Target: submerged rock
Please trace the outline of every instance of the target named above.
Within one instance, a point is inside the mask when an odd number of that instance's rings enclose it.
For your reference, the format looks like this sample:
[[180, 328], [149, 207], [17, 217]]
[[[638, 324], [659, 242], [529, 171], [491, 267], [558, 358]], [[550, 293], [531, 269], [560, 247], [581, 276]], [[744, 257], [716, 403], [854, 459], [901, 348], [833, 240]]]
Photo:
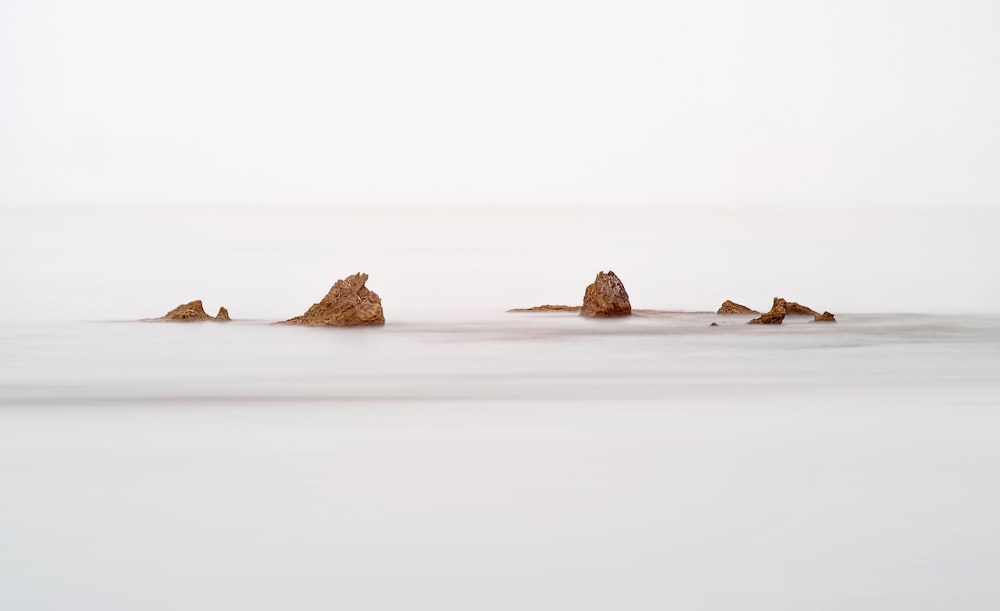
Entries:
[[759, 314], [759, 312], [743, 305], [734, 302], [730, 300], [727, 300], [722, 303], [716, 314]]
[[607, 273], [599, 272], [596, 277], [594, 282], [586, 287], [583, 304], [579, 314], [586, 317], [619, 317], [631, 315], [632, 311], [628, 295], [622, 282], [610, 269]]
[[528, 308], [516, 308], [508, 310], [508, 312], [577, 312], [581, 310], [582, 306], [554, 305], [545, 304], [545, 305], [536, 306]]
[[718, 323], [714, 322], [713, 322], [708, 326], [713, 327], [717, 327], [719, 326]]
[[813, 322], [836, 322], [835, 315], [827, 311], [825, 311], [821, 314], [815, 314]]
[[787, 313], [787, 303], [783, 298], [775, 297], [770, 311], [761, 315], [761, 316], [750, 321], [748, 324], [781, 324]]
[[186, 322], [212, 320], [229, 321], [228, 313], [225, 308], [220, 308], [219, 317], [214, 318], [206, 313], [201, 300], [195, 300], [178, 306], [159, 319], [152, 319], [152, 320], [175, 321], [181, 321]]
[[285, 324], [313, 326], [380, 326], [385, 324], [381, 301], [378, 295], [364, 286], [369, 276], [363, 273], [358, 273], [346, 278], [336, 281], [325, 297], [318, 303], [312, 305], [303, 315], [287, 320]]
[[224, 307], [220, 307], [217, 316], [216, 314], [215, 320], [220, 321], [229, 321], [231, 320], [229, 316], [228, 310]]

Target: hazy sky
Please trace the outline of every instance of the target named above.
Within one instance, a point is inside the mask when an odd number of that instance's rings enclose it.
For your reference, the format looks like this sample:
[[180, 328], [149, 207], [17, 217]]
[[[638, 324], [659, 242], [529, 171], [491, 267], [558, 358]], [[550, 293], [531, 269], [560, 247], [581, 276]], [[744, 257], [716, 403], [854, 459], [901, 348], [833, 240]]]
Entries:
[[562, 2], [542, 0], [483, 3], [439, 0], [345, 2], [0, 0], [0, 205], [113, 203], [322, 204], [707, 204], [996, 205], [1000, 198], [1000, 7], [997, 1]]
[[[0, 313], [10, 317], [134, 318], [161, 314], [181, 302], [202, 297], [211, 308], [227, 304], [234, 316], [273, 319], [299, 314], [338, 278], [366, 270], [391, 319], [412, 311], [455, 307], [489, 311], [546, 302], [575, 303], [598, 270], [613, 269], [623, 277], [637, 307], [713, 309], [726, 297], [765, 307], [776, 294], [834, 311], [998, 311], [1000, 294], [993, 267], [1000, 251], [1000, 2], [835, 1], [693, 2], [323, 2], [201, 1], [148, 2], [0, 0], [0, 284], [11, 289]], [[49, 206], [77, 208], [73, 214], [51, 214]]]

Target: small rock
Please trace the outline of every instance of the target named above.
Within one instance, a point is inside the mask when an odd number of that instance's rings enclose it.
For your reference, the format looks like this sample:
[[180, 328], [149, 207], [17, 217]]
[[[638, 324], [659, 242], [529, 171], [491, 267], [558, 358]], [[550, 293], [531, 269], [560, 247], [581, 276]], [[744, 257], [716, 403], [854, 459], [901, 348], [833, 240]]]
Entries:
[[220, 307], [217, 316], [216, 314], [215, 320], [220, 321], [229, 321], [231, 320], [229, 316], [228, 310], [224, 307]]
[[174, 321], [191, 322], [195, 321], [214, 320], [211, 316], [206, 313], [201, 300], [195, 300], [178, 306], [159, 319], [152, 320]]
[[719, 326], [718, 323], [714, 322], [713, 322], [709, 325], [712, 327], [717, 327]]
[[629, 316], [632, 312], [629, 297], [622, 282], [610, 269], [607, 273], [599, 272], [593, 283], [586, 287], [583, 303], [580, 313], [581, 316], [590, 317], [618, 317]]
[[759, 314], [759, 312], [743, 305], [734, 302], [730, 300], [727, 300], [722, 303], [716, 314]]
[[835, 315], [827, 311], [825, 311], [821, 314], [815, 314], [813, 322], [836, 322]]

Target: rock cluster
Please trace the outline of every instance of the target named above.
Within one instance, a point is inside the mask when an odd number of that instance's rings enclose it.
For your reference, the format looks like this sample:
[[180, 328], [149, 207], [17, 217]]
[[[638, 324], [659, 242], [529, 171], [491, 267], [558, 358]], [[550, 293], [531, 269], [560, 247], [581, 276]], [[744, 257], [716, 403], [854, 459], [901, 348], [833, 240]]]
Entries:
[[770, 311], [761, 315], [761, 316], [750, 321], [748, 324], [781, 324], [787, 313], [787, 303], [783, 298], [775, 297]]
[[188, 322], [212, 320], [221, 321], [230, 321], [228, 312], [224, 307], [220, 308], [218, 316], [214, 318], [206, 313], [201, 300], [195, 300], [178, 306], [159, 319], [152, 320], [175, 321]]
[[581, 316], [602, 318], [611, 317], [621, 317], [631, 315], [632, 311], [628, 295], [623, 284], [614, 272], [609, 270], [607, 273], [599, 272], [596, 277], [594, 282], [586, 287], [583, 303], [580, 313]]
[[759, 314], [761, 313], [743, 305], [734, 302], [730, 300], [727, 300], [722, 303], [716, 314]]
[[[365, 287], [369, 276], [364, 273], [358, 273], [336, 281], [321, 301], [312, 305], [304, 314], [277, 324], [313, 326], [383, 326], [385, 322], [380, 296]], [[598, 273], [593, 283], [586, 287], [582, 306], [558, 305], [545, 305], [508, 310], [512, 312], [579, 312], [581, 316], [598, 318], [621, 317], [635, 314], [652, 316], [670, 313], [652, 310], [633, 310], [622, 280], [611, 270]], [[775, 296], [770, 310], [762, 314], [748, 307], [729, 300], [723, 301], [716, 314], [761, 314], [747, 324], [781, 325], [787, 315], [813, 316], [813, 322], [836, 322], [835, 315], [827, 311], [821, 313], [801, 304]], [[230, 321], [230, 316], [226, 307], [220, 307], [215, 318], [206, 313], [200, 299], [175, 307], [161, 318], [148, 320], [177, 321]], [[720, 326], [713, 321], [710, 326]]]
[[336, 281], [325, 297], [318, 303], [313, 304], [303, 315], [287, 320], [285, 324], [313, 326], [380, 326], [385, 324], [381, 301], [378, 295], [364, 286], [369, 276], [363, 273], [358, 273], [346, 278]]

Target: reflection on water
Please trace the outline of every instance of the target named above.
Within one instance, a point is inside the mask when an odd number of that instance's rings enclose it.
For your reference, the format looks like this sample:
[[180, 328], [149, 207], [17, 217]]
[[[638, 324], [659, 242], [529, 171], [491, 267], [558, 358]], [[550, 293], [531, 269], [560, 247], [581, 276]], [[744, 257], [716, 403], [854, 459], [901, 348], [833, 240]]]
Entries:
[[383, 329], [307, 329], [248, 322], [217, 324], [68, 323], [0, 326], [0, 609], [883, 609], [998, 608], [1000, 595], [994, 578], [1000, 568], [1000, 444], [1000, 326], [989, 319], [846, 314], [833, 326], [792, 319], [780, 328], [747, 327], [744, 318], [685, 313], [607, 322], [557, 314], [512, 314], [459, 320], [392, 322]]

